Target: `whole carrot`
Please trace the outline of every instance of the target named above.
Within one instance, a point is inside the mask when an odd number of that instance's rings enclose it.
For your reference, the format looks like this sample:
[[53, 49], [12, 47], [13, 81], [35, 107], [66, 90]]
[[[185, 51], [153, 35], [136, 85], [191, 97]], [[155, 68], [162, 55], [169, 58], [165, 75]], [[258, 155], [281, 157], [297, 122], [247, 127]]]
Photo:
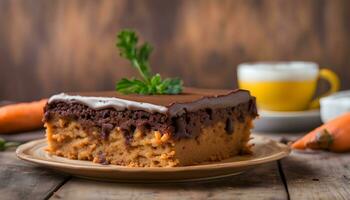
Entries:
[[350, 151], [350, 112], [336, 118], [317, 128], [306, 135], [292, 144], [292, 148], [299, 149], [304, 149], [308, 148], [313, 149], [321, 149], [328, 150], [336, 152], [341, 152]]
[[37, 129], [43, 126], [42, 120], [43, 116], [43, 109], [47, 102], [47, 99], [41, 99], [43, 100], [26, 103], [19, 103], [0, 107], [0, 133], [10, 133], [22, 131], [27, 131]]

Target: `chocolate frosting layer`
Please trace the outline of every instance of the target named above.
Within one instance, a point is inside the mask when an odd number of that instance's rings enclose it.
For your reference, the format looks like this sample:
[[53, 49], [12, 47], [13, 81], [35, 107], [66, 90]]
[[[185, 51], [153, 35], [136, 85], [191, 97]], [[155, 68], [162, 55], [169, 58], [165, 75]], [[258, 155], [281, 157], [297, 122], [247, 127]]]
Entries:
[[207, 89], [185, 88], [183, 93], [178, 95], [139, 95], [135, 94], [129, 95], [123, 95], [115, 91], [105, 92], [81, 93], [72, 93], [55, 95], [49, 99], [49, 103], [54, 101], [73, 102], [84, 104], [94, 109], [113, 108], [117, 110], [142, 110], [147, 112], [156, 113], [154, 112], [167, 114], [170, 116], [178, 116], [186, 112], [190, 112], [209, 107], [214, 109], [221, 108], [232, 107], [245, 102], [249, 101], [251, 97], [249, 91], [243, 90], [215, 90]]
[[[235, 90], [233, 91], [221, 90], [186, 89], [183, 95], [155, 95], [151, 96], [133, 95], [121, 95], [115, 92], [91, 93], [65, 95], [65, 98], [58, 96], [51, 98], [45, 109], [45, 114], [44, 121], [50, 121], [52, 118], [57, 117], [77, 120], [82, 124], [85, 129], [96, 127], [101, 129], [101, 138], [108, 138], [108, 133], [116, 127], [120, 127], [123, 132], [126, 139], [130, 141], [135, 128], [157, 130], [163, 133], [171, 133], [174, 138], [187, 138], [197, 136], [203, 126], [208, 126], [220, 121], [226, 124], [226, 130], [228, 134], [232, 134], [234, 121], [244, 122], [247, 117], [254, 118], [257, 116], [257, 112], [255, 98], [251, 96], [248, 91], [242, 90]], [[92, 97], [94, 101], [86, 101]], [[94, 97], [101, 96], [102, 98]]]

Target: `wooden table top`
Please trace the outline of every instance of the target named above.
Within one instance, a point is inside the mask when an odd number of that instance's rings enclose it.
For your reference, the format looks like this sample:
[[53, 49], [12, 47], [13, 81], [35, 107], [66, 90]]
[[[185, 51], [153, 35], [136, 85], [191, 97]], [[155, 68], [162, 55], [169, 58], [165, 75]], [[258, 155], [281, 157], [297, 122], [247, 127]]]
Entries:
[[[262, 165], [247, 171], [240, 175], [214, 181], [168, 184], [136, 184], [101, 182], [82, 179], [59, 173], [27, 163], [16, 158], [14, 149], [0, 152], [0, 199], [6, 200], [27, 199], [143, 199], [179, 199], [183, 200], [190, 199], [299, 199], [350, 199], [350, 153], [344, 154], [337, 154], [326, 152], [316, 152], [306, 153], [294, 152], [288, 157], [282, 160]], [[292, 140], [301, 135], [299, 134], [263, 134], [278, 140]], [[18, 135], [19, 140], [43, 136], [43, 132], [33, 132], [26, 135]]]

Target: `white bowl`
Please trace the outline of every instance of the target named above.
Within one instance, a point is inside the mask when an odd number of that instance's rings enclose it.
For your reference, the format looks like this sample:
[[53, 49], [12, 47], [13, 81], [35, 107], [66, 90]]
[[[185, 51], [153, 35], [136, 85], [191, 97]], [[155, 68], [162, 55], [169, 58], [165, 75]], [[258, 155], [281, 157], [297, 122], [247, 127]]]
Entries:
[[321, 108], [321, 118], [324, 123], [325, 123], [347, 112], [350, 112], [350, 90], [346, 91], [344, 91], [336, 93], [327, 97], [321, 98], [320, 102]]

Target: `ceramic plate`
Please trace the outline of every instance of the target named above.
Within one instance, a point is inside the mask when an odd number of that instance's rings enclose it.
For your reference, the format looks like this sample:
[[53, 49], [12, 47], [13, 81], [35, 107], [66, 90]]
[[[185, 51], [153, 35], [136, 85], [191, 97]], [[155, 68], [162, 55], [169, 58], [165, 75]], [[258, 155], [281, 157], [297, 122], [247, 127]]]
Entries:
[[312, 130], [322, 124], [320, 116], [320, 111], [318, 110], [299, 111], [295, 112], [279, 112], [259, 110], [260, 117], [254, 121], [254, 127], [255, 125], [254, 131], [257, 132], [307, 132]]
[[289, 147], [285, 145], [255, 134], [250, 142], [255, 144], [252, 155], [239, 156], [218, 162], [205, 163], [197, 165], [180, 167], [166, 168], [133, 168], [114, 165], [106, 165], [96, 164], [89, 161], [84, 161], [72, 160], [48, 154], [44, 149], [47, 145], [45, 140], [36, 140], [22, 145], [18, 147], [16, 153], [19, 158], [33, 163], [75, 176], [99, 180], [125, 182], [177, 182], [199, 180], [210, 179], [224, 177], [238, 174], [251, 167], [280, 159], [288, 155], [290, 151]]

